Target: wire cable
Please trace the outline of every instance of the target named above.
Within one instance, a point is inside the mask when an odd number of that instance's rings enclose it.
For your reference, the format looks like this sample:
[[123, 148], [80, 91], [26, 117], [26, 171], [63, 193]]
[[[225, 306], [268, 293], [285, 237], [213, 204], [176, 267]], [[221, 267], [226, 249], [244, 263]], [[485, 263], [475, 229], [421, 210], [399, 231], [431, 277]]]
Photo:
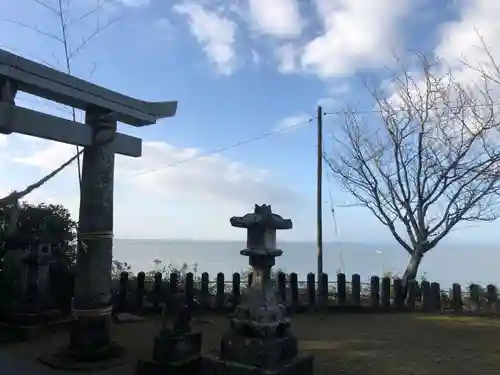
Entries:
[[271, 132], [265, 133], [259, 136], [247, 139], [225, 147], [220, 148], [197, 155], [189, 158], [183, 159], [173, 163], [158, 166], [152, 169], [136, 173], [134, 176], [138, 176], [154, 172], [159, 170], [168, 168], [180, 165], [185, 163], [194, 161], [204, 157], [208, 156], [222, 152], [264, 139], [289, 130], [300, 127], [306, 123], [310, 123], [314, 120], [311, 117], [310, 119], [303, 121], [293, 125], [277, 129]]
[[[363, 114], [384, 113], [390, 111], [396, 113], [402, 112], [406, 112], [409, 110], [404, 108], [396, 109], [392, 109], [388, 108], [387, 110], [374, 109], [368, 110], [353, 110], [351, 111], [347, 110], [327, 112], [323, 112], [323, 116], [341, 115], [350, 114]], [[434, 108], [436, 109], [443, 109], [447, 108], [451, 109], [466, 108], [473, 108], [493, 106], [500, 106], [500, 102], [494, 101], [488, 104], [466, 104], [459, 106], [453, 106], [445, 107], [447, 106], [439, 107]]]
[[[326, 175], [328, 192], [330, 211], [331, 211], [334, 233], [337, 238], [338, 236], [338, 230], [336, 218], [336, 212], [334, 207], [331, 189], [331, 184], [332, 186], [330, 175], [328, 169], [325, 174]], [[344, 274], [346, 271], [345, 264], [343, 254], [343, 252], [340, 248], [339, 255], [339, 259], [341, 266], [341, 270]]]

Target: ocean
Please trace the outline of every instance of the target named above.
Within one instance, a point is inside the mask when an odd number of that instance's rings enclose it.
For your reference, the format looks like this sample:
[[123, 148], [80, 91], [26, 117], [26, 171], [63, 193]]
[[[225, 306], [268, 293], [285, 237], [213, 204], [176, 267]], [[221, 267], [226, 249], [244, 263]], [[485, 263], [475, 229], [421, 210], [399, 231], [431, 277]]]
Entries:
[[[197, 273], [208, 272], [212, 280], [218, 272], [224, 272], [228, 279], [232, 273], [248, 269], [248, 258], [240, 255], [239, 251], [245, 247], [245, 243], [236, 241], [211, 241], [114, 239], [114, 259], [129, 262], [134, 273], [155, 269], [153, 260], [158, 259], [164, 263], [180, 266], [185, 262], [190, 268], [197, 267]], [[458, 282], [464, 285], [474, 282], [484, 286], [489, 283], [500, 284], [500, 249], [493, 245], [461, 245], [445, 245], [435, 248], [425, 255], [419, 271], [419, 277], [423, 275], [429, 280], [439, 282], [443, 288], [451, 287], [452, 283]], [[350, 278], [353, 273], [359, 273], [362, 281], [366, 283], [372, 275], [382, 275], [386, 273], [401, 274], [407, 265], [409, 255], [398, 245], [388, 245], [356, 243], [325, 243], [323, 251], [324, 272], [330, 274], [330, 279], [334, 280], [337, 272], [342, 271]], [[283, 251], [283, 255], [276, 259], [276, 267], [287, 272], [296, 272], [301, 280], [305, 280], [308, 272], [316, 272], [316, 248], [314, 243], [283, 242], [277, 244]]]

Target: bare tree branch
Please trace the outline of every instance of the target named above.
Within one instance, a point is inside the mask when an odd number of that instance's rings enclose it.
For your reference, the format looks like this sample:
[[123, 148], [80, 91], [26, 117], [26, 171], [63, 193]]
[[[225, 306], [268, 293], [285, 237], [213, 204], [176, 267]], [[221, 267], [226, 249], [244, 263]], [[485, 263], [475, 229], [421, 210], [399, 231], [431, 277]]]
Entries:
[[39, 34], [57, 41], [63, 44], [63, 40], [58, 36], [45, 31], [41, 30], [35, 26], [28, 25], [18, 21], [14, 20], [3, 20], [6, 22], [12, 23], [17, 25], [21, 27], [29, 29]]
[[48, 4], [41, 0], [33, 0], [34, 2], [50, 11], [55, 14], [57, 15], [59, 12], [59, 10], [48, 5]]
[[491, 84], [496, 82], [483, 73], [474, 87], [465, 87], [457, 82], [452, 71], [441, 62], [421, 57], [420, 71], [411, 73], [397, 59], [398, 71], [388, 70], [390, 75], [390, 93], [379, 88], [370, 90], [377, 108], [369, 113], [359, 113], [351, 109], [344, 112], [344, 120], [332, 151], [325, 159], [341, 186], [353, 195], [360, 204], [369, 209], [380, 222], [387, 226], [395, 239], [413, 257], [404, 276], [414, 278], [423, 255], [434, 247], [461, 222], [490, 221], [500, 218], [500, 146], [497, 139], [500, 128], [500, 115], [497, 104], [491, 95]]
[[70, 52], [69, 51], [68, 59], [71, 60], [79, 54], [92, 39], [98, 35], [107, 28], [119, 20], [119, 18], [118, 17], [109, 21], [103, 26], [102, 27], [98, 26], [97, 27], [95, 31], [87, 37], [83, 39], [80, 45]]
[[[102, 9], [102, 7], [106, 4], [111, 2], [109, 1], [103, 0], [105, 1], [100, 1], [97, 5], [88, 11], [81, 15], [73, 19], [68, 19], [67, 23], [66, 24], [68, 28], [72, 27], [75, 24], [86, 19], [87, 18], [95, 14]], [[70, 1], [67, 2], [70, 3]]]

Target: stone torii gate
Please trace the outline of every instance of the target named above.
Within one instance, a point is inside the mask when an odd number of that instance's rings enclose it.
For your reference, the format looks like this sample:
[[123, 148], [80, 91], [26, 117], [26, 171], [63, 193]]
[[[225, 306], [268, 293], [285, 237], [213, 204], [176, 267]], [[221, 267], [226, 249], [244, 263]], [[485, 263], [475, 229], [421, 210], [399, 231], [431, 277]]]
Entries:
[[[79, 238], [73, 308], [73, 321], [66, 356], [73, 361], [109, 358], [116, 354], [110, 342], [111, 298], [110, 274], [112, 262], [114, 161], [116, 153], [133, 157], [140, 157], [142, 152], [142, 139], [116, 132], [117, 121], [137, 127], [154, 124], [160, 119], [176, 116], [177, 101], [159, 102], [147, 102], [128, 97], [29, 60], [0, 49], [0, 132], [4, 134], [18, 133], [84, 147], [79, 217]], [[74, 122], [55, 116], [16, 106], [15, 99], [17, 91], [25, 92], [85, 111], [85, 123]]]

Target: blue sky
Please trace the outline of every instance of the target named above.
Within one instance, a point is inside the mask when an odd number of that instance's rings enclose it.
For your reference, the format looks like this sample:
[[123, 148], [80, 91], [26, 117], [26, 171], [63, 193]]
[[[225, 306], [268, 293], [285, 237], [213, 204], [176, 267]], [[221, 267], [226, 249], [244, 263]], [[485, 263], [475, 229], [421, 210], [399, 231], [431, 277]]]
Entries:
[[[116, 158], [115, 231], [117, 237], [155, 238], [240, 239], [245, 234], [230, 227], [228, 217], [249, 212], [255, 203], [271, 203], [275, 211], [294, 220], [295, 228], [281, 237], [292, 240], [315, 240], [315, 122], [307, 123], [315, 114], [317, 105], [322, 104], [326, 111], [336, 111], [351, 103], [364, 110], [373, 106], [361, 83], [362, 78], [377, 83], [384, 78], [384, 67], [392, 64], [394, 53], [406, 60], [415, 52], [431, 53], [452, 62], [466, 54], [468, 58], [475, 58], [474, 26], [500, 58], [500, 44], [493, 38], [500, 30], [494, 17], [500, 10], [497, 0], [442, 1], [420, 0], [307, 0], [197, 0], [116, 0], [108, 2], [97, 12], [69, 28], [69, 42], [75, 47], [94, 31], [97, 20], [102, 26], [115, 17], [120, 19], [94, 38], [72, 62], [73, 73], [100, 85], [145, 100], [178, 100], [178, 115], [143, 129], [121, 127], [121, 131], [142, 137], [145, 141], [142, 159]], [[60, 35], [58, 20], [50, 11], [31, 0], [9, 0], [1, 6], [0, 47], [29, 58], [57, 65], [63, 55], [62, 44], [19, 24], [34, 26], [47, 33]], [[12, 135], [0, 138], [0, 193], [21, 189], [69, 158], [75, 149], [64, 145]], [[358, 208], [337, 208], [338, 235], [334, 233], [325, 182], [325, 240], [374, 242], [391, 240], [390, 234], [367, 212]], [[76, 169], [74, 165], [29, 197], [29, 202], [61, 202], [77, 217], [79, 199]], [[304, 125], [224, 152], [138, 176], [137, 172], [149, 170], [267, 133], [299, 122]], [[450, 241], [493, 242], [499, 223], [481, 225], [451, 234]], [[54, 104], [21, 95], [17, 104], [64, 116], [69, 115]], [[99, 0], [73, 0], [69, 14], [70, 18], [85, 14]], [[335, 116], [325, 116], [326, 147], [339, 119]], [[334, 206], [352, 202], [351, 198], [331, 185]], [[58, 1], [46, 0], [45, 4], [54, 8]]]

